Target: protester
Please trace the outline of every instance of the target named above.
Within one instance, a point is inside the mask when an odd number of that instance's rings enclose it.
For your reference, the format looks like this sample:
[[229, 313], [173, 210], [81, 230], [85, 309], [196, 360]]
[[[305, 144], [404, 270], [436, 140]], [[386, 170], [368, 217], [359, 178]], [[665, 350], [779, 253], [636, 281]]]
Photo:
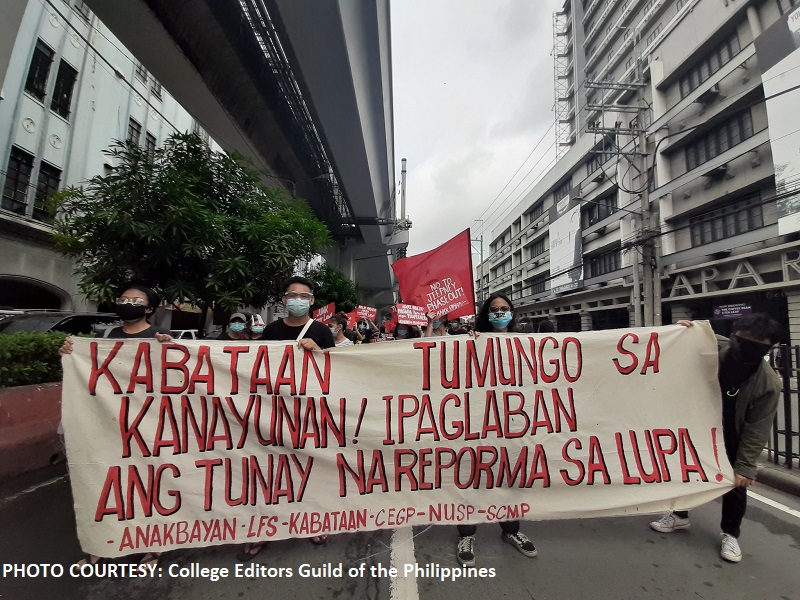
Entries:
[[425, 337], [439, 337], [447, 335], [447, 321], [446, 316], [442, 317], [437, 317], [433, 311], [426, 313], [428, 323], [425, 334]]
[[260, 314], [253, 314], [248, 321], [248, 325], [249, 339], [254, 340], [261, 339], [263, 332], [265, 328], [264, 320]]
[[447, 325], [447, 331], [449, 335], [467, 335], [467, 330], [461, 322], [457, 317], [456, 319], [450, 320]]
[[[515, 332], [515, 323], [512, 303], [506, 295], [500, 292], [491, 294], [483, 304], [477, 316], [475, 328], [477, 332], [506, 333]], [[516, 521], [499, 522], [502, 532], [502, 539], [510, 544], [527, 557], [534, 557], [538, 554], [535, 546], [527, 536], [519, 531], [520, 523]], [[457, 557], [462, 566], [471, 566], [475, 564], [475, 557], [474, 548], [477, 529], [476, 525], [457, 525], [459, 536], [457, 546]]]
[[[284, 285], [284, 293], [282, 299], [288, 313], [285, 318], [274, 321], [265, 327], [262, 334], [262, 339], [272, 341], [296, 341], [299, 347], [309, 351], [318, 351], [334, 347], [333, 335], [327, 326], [311, 318], [309, 310], [314, 301], [313, 283], [304, 277], [296, 276], [287, 280]], [[266, 542], [246, 544], [241, 552], [237, 555], [237, 559], [243, 562], [251, 561], [263, 548]], [[317, 544], [323, 544], [327, 538], [327, 534], [310, 538], [311, 542]]]
[[537, 325], [537, 332], [541, 333], [554, 332], [556, 331], [555, 325], [548, 317], [544, 317]]
[[[126, 286], [115, 302], [115, 311], [122, 321], [122, 325], [111, 329], [106, 337], [111, 339], [154, 338], [160, 342], [167, 342], [172, 340], [169, 330], [150, 324], [147, 319], [153, 315], [160, 304], [160, 297], [152, 288], [139, 284], [133, 283]], [[160, 553], [148, 552], [138, 557], [138, 564], [152, 566], [158, 563]], [[94, 555], [88, 555], [78, 564], [95, 564], [114, 560]], [[73, 353], [73, 339], [69, 336], [59, 350], [59, 355], [63, 356]]]
[[[734, 488], [722, 497], [721, 538], [720, 556], [728, 562], [741, 562], [742, 554], [738, 540], [747, 502], [747, 488], [755, 483], [757, 472], [757, 460], [768, 441], [779, 401], [781, 382], [764, 358], [781, 337], [781, 325], [766, 314], [759, 313], [735, 321], [730, 339], [717, 335], [719, 359], [718, 376], [722, 397], [723, 438], [727, 455], [735, 473]], [[688, 511], [675, 511], [665, 514], [660, 520], [651, 522], [650, 527], [659, 532], [668, 533], [689, 527]], [[692, 326], [691, 321], [678, 321], [681, 325]]]
[[346, 337], [345, 332], [348, 321], [347, 313], [340, 312], [333, 316], [328, 321], [328, 326], [334, 339], [334, 343], [336, 347], [344, 347], [354, 345], [353, 341], [352, 341]]
[[416, 326], [398, 323], [395, 330], [395, 340], [406, 339], [415, 339], [421, 337], [421, 333], [420, 329]]
[[357, 331], [362, 337], [362, 343], [368, 343], [372, 341], [372, 339], [380, 335], [380, 330], [374, 322], [365, 318], [358, 321], [357, 326]]
[[247, 330], [248, 318], [246, 314], [241, 312], [236, 312], [231, 315], [226, 330], [216, 339], [221, 340], [245, 340], [250, 339], [250, 332]]

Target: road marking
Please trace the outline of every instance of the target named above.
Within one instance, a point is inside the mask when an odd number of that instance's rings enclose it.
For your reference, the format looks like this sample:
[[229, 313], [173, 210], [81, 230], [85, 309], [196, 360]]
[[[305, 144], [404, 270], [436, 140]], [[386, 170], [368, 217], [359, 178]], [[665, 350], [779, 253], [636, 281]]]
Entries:
[[406, 577], [402, 576], [404, 565], [409, 564], [415, 564], [414, 540], [412, 526], [394, 530], [392, 535], [390, 560], [392, 566], [398, 569], [399, 573], [397, 577], [390, 579], [390, 600], [419, 600], [419, 595], [416, 574]]
[[756, 493], [752, 492], [748, 492], [748, 496], [752, 498], [784, 512], [788, 514], [797, 518], [800, 518], [800, 511], [790, 508], [780, 503], [775, 501]]
[[21, 491], [6, 498], [0, 499], [0, 504], [9, 504], [39, 489], [46, 487], [63, 480], [67, 477], [67, 475], [63, 475], [32, 486]]

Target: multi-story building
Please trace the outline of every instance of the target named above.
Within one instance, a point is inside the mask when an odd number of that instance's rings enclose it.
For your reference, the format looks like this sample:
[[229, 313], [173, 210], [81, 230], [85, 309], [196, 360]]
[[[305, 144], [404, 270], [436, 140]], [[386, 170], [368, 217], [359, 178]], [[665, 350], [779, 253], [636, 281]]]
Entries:
[[195, 131], [208, 140], [215, 150], [221, 150], [195, 120], [93, 14], [81, 0], [45, 2], [29, 1], [23, 10], [3, 82], [0, 115], [0, 181], [3, 190], [0, 202], [0, 304], [17, 308], [86, 309], [85, 299], [77, 291], [77, 281], [72, 275], [74, 263], [53, 250], [50, 243], [52, 215], [44, 202], [53, 192], [108, 172], [115, 166], [105, 152], [114, 140], [131, 140], [152, 150], [174, 132]]
[[88, 308], [72, 275], [74, 264], [51, 249], [50, 215], [43, 200], [53, 192], [114, 168], [103, 151], [116, 139], [131, 139], [148, 148], [158, 147], [171, 132], [195, 131], [214, 138], [214, 148], [240, 154], [252, 161], [268, 185], [285, 187], [290, 194], [305, 199], [314, 214], [328, 226], [332, 241], [324, 260], [358, 283], [365, 302], [376, 307], [395, 302], [391, 262], [403, 253], [409, 237], [407, 220], [396, 218], [389, 0], [334, 0], [310, 12], [294, 1], [224, 0], [193, 4], [131, 0], [111, 2], [100, 0], [10, 0], [4, 2], [0, 22], [0, 183], [0, 304], [21, 308]]
[[520, 316], [533, 322], [550, 315], [562, 332], [676, 322], [680, 318], [711, 319], [717, 331], [728, 333], [732, 318], [750, 311], [767, 311], [789, 326], [792, 343], [800, 343], [800, 245], [797, 232], [779, 232], [772, 141], [796, 130], [768, 121], [761, 65], [753, 41], [800, 4], [795, 0], [567, 0], [555, 20], [557, 141], [563, 156], [493, 232], [489, 256], [482, 266], [483, 279], [476, 287], [481, 297], [498, 290], [510, 294]]

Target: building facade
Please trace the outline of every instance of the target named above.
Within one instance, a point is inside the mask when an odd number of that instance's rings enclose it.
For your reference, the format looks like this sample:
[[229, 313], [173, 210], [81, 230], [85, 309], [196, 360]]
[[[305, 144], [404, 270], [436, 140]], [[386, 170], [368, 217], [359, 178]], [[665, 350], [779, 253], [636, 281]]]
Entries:
[[483, 264], [477, 288], [481, 297], [498, 290], [510, 295], [519, 316], [533, 323], [548, 315], [562, 332], [669, 323], [685, 318], [710, 319], [718, 333], [729, 333], [732, 320], [751, 311], [766, 311], [787, 325], [791, 343], [800, 343], [800, 245], [797, 232], [778, 230], [779, 206], [785, 193], [777, 193], [773, 160], [773, 142], [797, 129], [768, 120], [764, 80], [755, 41], [768, 28], [798, 8], [796, 0], [568, 0], [554, 20], [557, 139], [562, 157], [493, 232], [490, 254]]
[[72, 276], [73, 262], [57, 253], [50, 244], [52, 213], [44, 202], [53, 192], [109, 172], [116, 165], [104, 153], [115, 140], [130, 140], [153, 150], [174, 132], [194, 131], [209, 141], [214, 150], [221, 150], [197, 123], [80, 0], [41, 2], [30, 0], [22, 10], [2, 87], [0, 108], [0, 184], [3, 190], [0, 202], [0, 305], [22, 308], [84, 310], [90, 307], [78, 291], [76, 279]]

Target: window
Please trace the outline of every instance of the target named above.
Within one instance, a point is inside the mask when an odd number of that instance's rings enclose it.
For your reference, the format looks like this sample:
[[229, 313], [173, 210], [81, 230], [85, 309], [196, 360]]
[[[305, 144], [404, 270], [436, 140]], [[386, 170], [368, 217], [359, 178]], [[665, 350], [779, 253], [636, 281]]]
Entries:
[[544, 205], [543, 201], [540, 201], [536, 204], [535, 204], [530, 212], [530, 221], [533, 222], [544, 213]]
[[798, 0], [777, 0], [779, 9], [782, 14], [786, 13], [793, 7], [798, 4]]
[[40, 41], [37, 42], [29, 69], [25, 85], [25, 91], [29, 93], [39, 100], [43, 102], [46, 94], [46, 90], [50, 67], [54, 54], [53, 50]]
[[75, 0], [73, 7], [76, 13], [80, 15], [85, 21], [89, 22], [91, 18], [91, 14], [90, 10], [82, 0]]
[[648, 36], [646, 40], [646, 47], [653, 43], [662, 31], [664, 27], [663, 23], [659, 23], [651, 32]]
[[156, 138], [152, 133], [147, 132], [145, 136], [145, 149], [148, 154], [152, 157], [155, 153], [156, 147]]
[[33, 156], [16, 147], [12, 147], [9, 159], [3, 192], [2, 203], [2, 208], [24, 215], [26, 210], [27, 196], [33, 164]]
[[140, 143], [141, 129], [141, 125], [137, 121], [132, 118], [129, 118], [128, 133], [126, 138], [128, 142], [138, 145]]
[[746, 109], [722, 123], [685, 148], [687, 170], [691, 170], [721, 154], [754, 135], [750, 109]]
[[69, 119], [70, 114], [71, 103], [74, 86], [77, 76], [77, 71], [63, 60], [61, 60], [57, 74], [55, 86], [51, 103], [51, 109], [65, 119]]
[[591, 278], [618, 270], [621, 262], [620, 257], [621, 255], [619, 247], [615, 249], [592, 257], [587, 258], [587, 276]]
[[543, 274], [532, 278], [530, 281], [529, 290], [530, 294], [537, 294], [545, 292], [547, 276]]
[[530, 246], [530, 251], [529, 258], [534, 258], [544, 253], [545, 250], [544, 239], [541, 239], [536, 242]]
[[136, 64], [135, 74], [137, 79], [146, 84], [148, 80], [148, 72], [141, 62], [137, 61]]
[[151, 87], [151, 92], [157, 99], [162, 100], [162, 91], [163, 89], [161, 84], [157, 81], [154, 78]]
[[209, 135], [200, 125], [195, 119], [193, 123], [192, 133], [200, 137], [203, 142], [207, 145], [209, 145], [210, 139]]
[[568, 196], [570, 191], [572, 187], [571, 177], [568, 179], [557, 188], [553, 192], [553, 198], [554, 202], [557, 202], [563, 198]]
[[684, 98], [690, 93], [698, 87], [712, 75], [718, 71], [740, 52], [740, 47], [738, 38], [738, 34], [735, 32], [707, 54], [684, 75], [679, 82], [681, 97]]
[[587, 201], [586, 216], [586, 226], [592, 225], [604, 219], [617, 211], [618, 205], [618, 195], [615, 193], [591, 202]]
[[47, 199], [59, 190], [61, 175], [61, 170], [43, 161], [40, 166], [32, 217], [41, 221], [52, 222], [54, 213], [47, 205]]
[[691, 242], [693, 247], [700, 246], [763, 227], [763, 208], [760, 194], [756, 194], [716, 211], [690, 219]]

